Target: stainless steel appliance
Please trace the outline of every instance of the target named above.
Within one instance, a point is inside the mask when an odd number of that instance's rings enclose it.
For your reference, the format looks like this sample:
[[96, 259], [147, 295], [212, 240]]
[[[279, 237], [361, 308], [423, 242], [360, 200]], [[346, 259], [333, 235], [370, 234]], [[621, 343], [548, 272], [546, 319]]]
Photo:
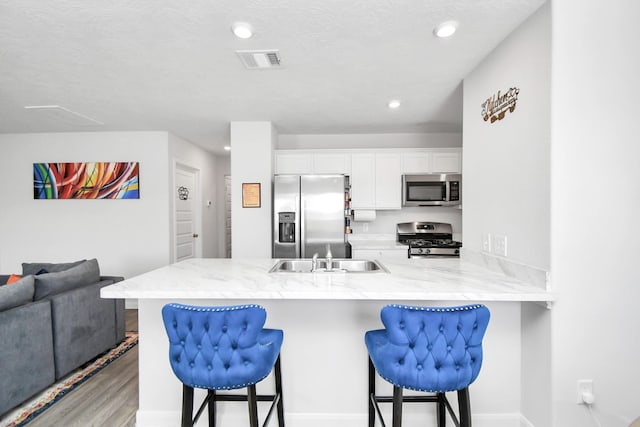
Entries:
[[461, 174], [427, 174], [425, 175], [403, 175], [402, 184], [402, 205], [407, 207], [414, 206], [453, 206], [461, 204]]
[[345, 237], [345, 229], [347, 222], [345, 216], [348, 200], [348, 181], [344, 175], [275, 175], [273, 187], [273, 249], [272, 254], [274, 258], [310, 258], [316, 253], [322, 257], [326, 256], [328, 244], [334, 258], [351, 258], [350, 246]]
[[459, 257], [462, 243], [452, 239], [452, 228], [451, 224], [434, 222], [408, 222], [408, 223], [397, 223], [397, 242], [408, 245], [408, 258], [435, 257]]

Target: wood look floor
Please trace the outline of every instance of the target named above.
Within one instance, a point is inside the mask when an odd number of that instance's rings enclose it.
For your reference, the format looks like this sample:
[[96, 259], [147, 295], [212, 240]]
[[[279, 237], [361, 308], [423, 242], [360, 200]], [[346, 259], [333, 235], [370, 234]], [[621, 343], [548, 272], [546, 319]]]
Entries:
[[[70, 427], [135, 427], [135, 414], [138, 408], [138, 347], [135, 346], [122, 356], [68, 394], [28, 424], [29, 427], [55, 427], [59, 426]], [[126, 310], [126, 331], [138, 331], [137, 310]]]

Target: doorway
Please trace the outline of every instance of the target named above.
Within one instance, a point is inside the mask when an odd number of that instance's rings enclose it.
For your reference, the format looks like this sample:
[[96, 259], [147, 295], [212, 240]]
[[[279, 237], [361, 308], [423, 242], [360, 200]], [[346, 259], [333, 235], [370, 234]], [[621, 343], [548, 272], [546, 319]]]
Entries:
[[200, 186], [199, 182], [200, 174], [200, 170], [176, 161], [174, 170], [173, 203], [174, 218], [173, 231], [173, 262], [178, 262], [187, 259], [197, 257], [201, 257], [202, 246], [199, 234], [200, 224], [200, 211], [197, 209], [200, 205]]

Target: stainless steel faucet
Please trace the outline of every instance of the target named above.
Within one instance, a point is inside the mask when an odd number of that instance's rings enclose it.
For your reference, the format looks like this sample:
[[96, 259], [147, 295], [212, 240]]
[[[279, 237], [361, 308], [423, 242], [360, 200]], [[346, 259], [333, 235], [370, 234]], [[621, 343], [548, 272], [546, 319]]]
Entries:
[[317, 270], [317, 259], [319, 255], [318, 253], [314, 253], [312, 257], [312, 261], [311, 272], [313, 272]]
[[332, 260], [333, 258], [330, 247], [330, 244], [327, 244], [326, 247], [326, 257], [325, 255], [326, 263], [326, 269], [327, 271], [331, 271], [332, 269]]

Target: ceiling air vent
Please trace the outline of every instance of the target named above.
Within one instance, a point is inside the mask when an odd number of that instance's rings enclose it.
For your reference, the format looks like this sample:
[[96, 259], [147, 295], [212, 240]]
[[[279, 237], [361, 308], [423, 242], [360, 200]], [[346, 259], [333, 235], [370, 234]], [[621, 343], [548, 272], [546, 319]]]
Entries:
[[266, 69], [281, 68], [281, 63], [280, 55], [278, 50], [244, 50], [242, 51], [236, 51], [236, 52], [247, 69]]

